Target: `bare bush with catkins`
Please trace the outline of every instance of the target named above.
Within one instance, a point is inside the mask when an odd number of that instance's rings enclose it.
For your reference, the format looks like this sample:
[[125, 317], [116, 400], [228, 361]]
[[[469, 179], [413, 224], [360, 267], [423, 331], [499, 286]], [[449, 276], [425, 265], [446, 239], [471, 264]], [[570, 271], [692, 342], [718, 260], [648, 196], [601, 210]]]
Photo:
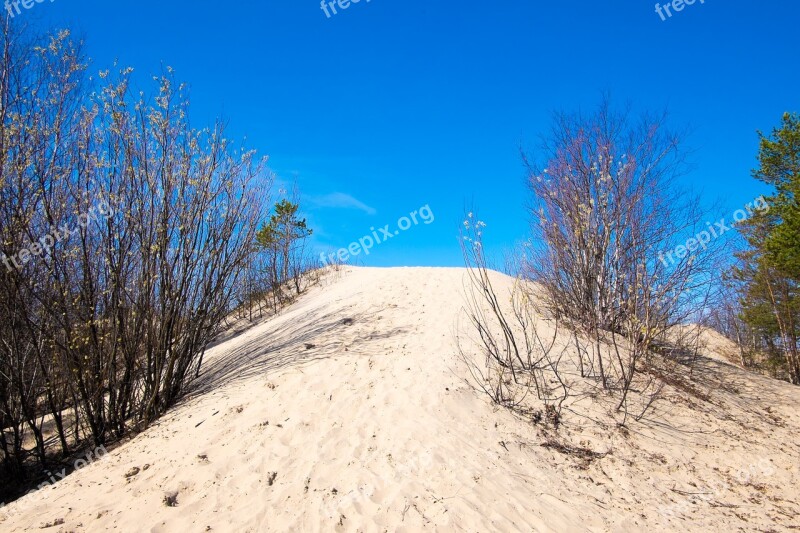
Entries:
[[[697, 197], [675, 187], [674, 179], [686, 170], [680, 138], [666, 129], [664, 116], [632, 118], [628, 112], [616, 113], [606, 100], [595, 113], [558, 114], [552, 130], [535, 153], [541, 165], [524, 156], [532, 199], [530, 208], [532, 236], [524, 250], [506, 261], [518, 275], [520, 286], [535, 287], [536, 299], [511, 296], [512, 321], [493, 311], [490, 317], [474, 312], [476, 299], [485, 299], [493, 310], [499, 301], [485, 272], [480, 238], [466, 237], [476, 251], [465, 249], [465, 261], [470, 270], [468, 307], [474, 329], [479, 332], [488, 353], [511, 353], [515, 359], [521, 345], [526, 351], [535, 346], [566, 397], [574, 393], [575, 381], [565, 379], [573, 367], [583, 383], [612, 395], [616, 412], [641, 418], [653, 405], [664, 388], [665, 378], [682, 375], [677, 365], [691, 365], [700, 350], [698, 333], [680, 326], [700, 318], [721, 268], [722, 241], [712, 242], [671, 263], [659, 259], [665, 251], [671, 250], [704, 227], [706, 216]], [[556, 322], [571, 341], [566, 355], [552, 356], [557, 342], [540, 343], [530, 316], [545, 316]], [[515, 369], [537, 365], [503, 363], [509, 356], [498, 356], [490, 393], [497, 403], [512, 403], [503, 385], [507, 373], [516, 381]], [[521, 337], [515, 337], [508, 322], [515, 322]], [[541, 382], [530, 378], [530, 386], [538, 392]]]
[[[536, 153], [545, 161], [542, 166], [526, 159], [532, 196], [531, 214], [534, 246], [522, 272], [544, 289], [548, 307], [571, 326], [582, 377], [595, 379], [603, 389], [619, 393], [618, 408], [627, 412], [628, 398], [637, 376], [647, 376], [655, 354], [662, 352], [675, 357], [696, 352], [695, 338], [675, 334], [675, 327], [699, 318], [721, 265], [719, 260], [722, 241], [713, 242], [671, 263], [659, 259], [662, 255], [702, 228], [707, 218], [697, 197], [675, 185], [675, 179], [687, 170], [680, 137], [667, 129], [665, 115], [633, 118], [628, 111], [617, 113], [606, 100], [595, 113], [558, 114], [552, 131]], [[638, 389], [652, 385], [649, 378]]]
[[[0, 253], [12, 258], [57, 227], [75, 227], [46, 250], [0, 271], [0, 476], [4, 490], [27, 482], [35, 470], [72, 453], [85, 443], [104, 444], [150, 424], [175, 403], [200, 371], [205, 347], [232, 306], [231, 297], [245, 267], [251, 262], [256, 232], [265, 215], [271, 182], [263, 159], [225, 139], [223, 123], [199, 131], [190, 127], [188, 99], [169, 69], [153, 79], [156, 91], [151, 100], [132, 88], [132, 68], [88, 78], [80, 47], [66, 31], [44, 37], [27, 35], [5, 24], [1, 29], [0, 97]], [[98, 201], [111, 207], [106, 217], [82, 218]]]

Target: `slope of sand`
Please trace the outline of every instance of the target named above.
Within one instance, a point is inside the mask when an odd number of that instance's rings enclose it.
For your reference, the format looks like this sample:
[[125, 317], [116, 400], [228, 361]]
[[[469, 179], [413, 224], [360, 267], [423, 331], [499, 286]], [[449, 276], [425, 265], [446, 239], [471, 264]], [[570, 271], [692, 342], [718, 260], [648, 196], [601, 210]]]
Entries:
[[[788, 531], [800, 528], [800, 441], [800, 389], [748, 373], [714, 358], [702, 359], [708, 390], [695, 396], [676, 390], [657, 406], [656, 415], [620, 429], [584, 412], [579, 401], [566, 411], [560, 432], [565, 440], [603, 455], [590, 461], [545, 447], [541, 428], [495, 408], [465, 381], [466, 371], [455, 347], [456, 321], [462, 306], [463, 269], [396, 268], [392, 269], [346, 268], [337, 279], [328, 279], [280, 315], [229, 339], [210, 350], [201, 387], [155, 426], [62, 481], [0, 509], [0, 531], [30, 531], [55, 523], [48, 531], [151, 531], [155, 532], [340, 531]], [[496, 274], [497, 290], [509, 291], [512, 279]], [[164, 505], [165, 494], [174, 496], [175, 506]]]

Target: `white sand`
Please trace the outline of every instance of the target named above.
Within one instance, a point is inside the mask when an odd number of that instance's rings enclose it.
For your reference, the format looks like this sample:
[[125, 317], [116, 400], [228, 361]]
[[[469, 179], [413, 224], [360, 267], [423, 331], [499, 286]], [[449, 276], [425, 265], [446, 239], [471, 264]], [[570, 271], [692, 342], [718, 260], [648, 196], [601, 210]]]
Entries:
[[[609, 454], [590, 463], [542, 447], [542, 429], [495, 408], [465, 382], [466, 370], [455, 349], [455, 327], [462, 304], [463, 269], [398, 268], [392, 269], [347, 268], [341, 280], [316, 288], [277, 318], [264, 322], [210, 350], [205, 374], [206, 386], [141, 435], [63, 481], [0, 509], [0, 531], [38, 530], [49, 522], [64, 520], [46, 531], [244, 532], [249, 531], [665, 531], [788, 531], [799, 528], [800, 388], [751, 374], [711, 357], [702, 361], [707, 373], [729, 390], [710, 392], [709, 402], [675, 390], [645, 422], [631, 422], [627, 432], [583, 415], [597, 410], [578, 402], [565, 414], [561, 434], [570, 442]], [[164, 493], [178, 491], [176, 507], [163, 505]], [[498, 289], [508, 290], [513, 280], [497, 274]], [[124, 475], [133, 467], [143, 469], [128, 480]]]

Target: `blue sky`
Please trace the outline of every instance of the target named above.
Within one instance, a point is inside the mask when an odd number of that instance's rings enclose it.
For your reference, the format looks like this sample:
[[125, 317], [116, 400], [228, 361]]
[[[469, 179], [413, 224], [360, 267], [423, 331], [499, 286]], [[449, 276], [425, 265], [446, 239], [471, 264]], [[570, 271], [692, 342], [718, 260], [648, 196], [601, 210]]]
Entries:
[[476, 206], [487, 225], [487, 242], [495, 253], [526, 237], [524, 173], [517, 148], [534, 146], [537, 136], [548, 130], [552, 110], [591, 109], [607, 91], [617, 103], [631, 102], [638, 110], [671, 110], [671, 125], [692, 130], [686, 144], [693, 150], [694, 170], [684, 184], [702, 190], [709, 201], [720, 198], [723, 217], [766, 191], [750, 177], [757, 151], [756, 129], [771, 130], [784, 111], [800, 111], [800, 74], [796, 28], [800, 18], [800, 4], [793, 1], [700, 0], [663, 22], [654, 10], [654, 2], [577, 1], [363, 0], [327, 19], [317, 0], [241, 2], [120, 0], [113, 1], [46, 0], [14, 18], [34, 25], [71, 28], [84, 38], [94, 71], [111, 67], [114, 60], [148, 75], [169, 64], [190, 85], [194, 125], [205, 126], [220, 114], [230, 120], [229, 138], [247, 138], [247, 144], [270, 156], [270, 167], [285, 181], [297, 180], [318, 249], [339, 248], [428, 204], [436, 222], [416, 225], [359, 259], [365, 265], [460, 265], [457, 232], [465, 206]]

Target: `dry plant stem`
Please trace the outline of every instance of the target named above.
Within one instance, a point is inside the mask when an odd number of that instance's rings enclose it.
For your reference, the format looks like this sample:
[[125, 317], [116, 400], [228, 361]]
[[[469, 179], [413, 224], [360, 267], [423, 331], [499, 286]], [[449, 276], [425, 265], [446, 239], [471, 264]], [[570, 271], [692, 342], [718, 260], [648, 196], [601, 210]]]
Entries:
[[[461, 348], [461, 355], [467, 366], [476, 385], [496, 403], [512, 410], [520, 410], [531, 390], [546, 406], [557, 400], [558, 412], [569, 394], [569, 387], [560, 374], [560, 364], [565, 350], [557, 356], [553, 355], [559, 330], [557, 324], [551, 338], [542, 338], [538, 331], [531, 294], [525, 290], [524, 284], [517, 284], [510, 296], [509, 304], [502, 303], [491, 281], [491, 273], [487, 266], [479, 241], [461, 245], [467, 267], [467, 280], [465, 287], [467, 301], [466, 312], [471, 331], [477, 332], [477, 340], [483, 354], [483, 365], [478, 363]], [[548, 381], [549, 376], [555, 376], [562, 393], [554, 396]], [[473, 237], [479, 237], [478, 233], [472, 232]]]

